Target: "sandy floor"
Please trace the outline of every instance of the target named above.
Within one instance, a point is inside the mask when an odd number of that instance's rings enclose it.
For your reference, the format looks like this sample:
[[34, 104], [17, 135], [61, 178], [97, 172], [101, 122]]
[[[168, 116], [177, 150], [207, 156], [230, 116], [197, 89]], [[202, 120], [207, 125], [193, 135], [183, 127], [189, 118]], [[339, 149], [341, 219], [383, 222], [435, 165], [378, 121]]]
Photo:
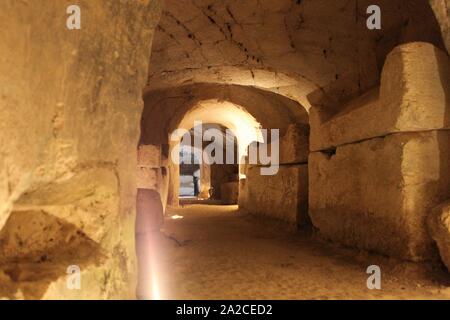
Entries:
[[[434, 267], [399, 261], [344, 248], [320, 241], [302, 232], [288, 232], [274, 221], [266, 221], [238, 212], [236, 206], [189, 205], [182, 208], [169, 210], [169, 216], [183, 216], [178, 219], [167, 218], [163, 233], [173, 236], [179, 243], [167, 237], [163, 238], [161, 245], [162, 249], [158, 275], [160, 295], [164, 299], [450, 299], [450, 278], [439, 265]], [[380, 265], [382, 273], [382, 290], [369, 290], [366, 285], [367, 277], [366, 270], [368, 265]]]

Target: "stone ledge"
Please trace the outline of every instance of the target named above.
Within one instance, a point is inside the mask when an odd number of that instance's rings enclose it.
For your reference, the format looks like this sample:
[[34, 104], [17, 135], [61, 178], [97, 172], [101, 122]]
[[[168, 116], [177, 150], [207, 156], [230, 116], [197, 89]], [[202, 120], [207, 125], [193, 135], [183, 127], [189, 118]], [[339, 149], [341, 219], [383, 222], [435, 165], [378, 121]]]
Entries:
[[239, 205], [252, 213], [275, 218], [296, 226], [300, 226], [306, 224], [308, 220], [307, 216], [308, 204], [308, 165], [287, 165], [280, 167], [278, 173], [272, 176], [265, 176], [260, 174], [260, 168], [256, 166], [249, 167], [247, 173], [247, 179], [240, 181]]
[[310, 112], [311, 134], [310, 140], [311, 150], [316, 151], [331, 149], [341, 145], [378, 137], [397, 132], [414, 132], [438, 129], [450, 129], [450, 108], [449, 104], [450, 88], [448, 80], [450, 76], [450, 66], [448, 55], [444, 52], [430, 44], [416, 42], [396, 47], [388, 56], [383, 69], [380, 88], [376, 88], [351, 101], [336, 114], [331, 117], [317, 107], [313, 107]]
[[434, 247], [425, 227], [425, 219], [431, 209], [450, 197], [450, 130], [417, 133], [399, 133], [338, 147], [334, 155], [323, 152], [314, 152], [310, 154], [309, 163], [310, 188], [309, 193], [309, 213], [313, 223], [326, 238], [359, 248], [374, 251], [391, 256], [417, 261], [437, 258]]

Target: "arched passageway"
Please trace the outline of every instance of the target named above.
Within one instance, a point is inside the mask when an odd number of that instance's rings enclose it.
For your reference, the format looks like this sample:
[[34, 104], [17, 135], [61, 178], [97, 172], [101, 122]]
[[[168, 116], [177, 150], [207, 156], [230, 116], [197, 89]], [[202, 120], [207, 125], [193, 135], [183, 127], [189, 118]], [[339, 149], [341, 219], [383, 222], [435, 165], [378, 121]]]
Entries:
[[[64, 29], [65, 1], [48, 0], [45, 4], [0, 0], [0, 19], [5, 25], [0, 35], [0, 298], [82, 298], [136, 298], [137, 266], [140, 271], [141, 298], [157, 297], [206, 298], [374, 298], [447, 297], [449, 259], [450, 172], [449, 41], [447, 0], [305, 0], [249, 1], [223, 0], [77, 1], [83, 13], [82, 29]], [[192, 142], [187, 144], [198, 160], [213, 161], [233, 151], [233, 163], [215, 163], [181, 168], [179, 144], [186, 131]], [[180, 201], [180, 172], [192, 176], [192, 193], [203, 199], [200, 205]], [[371, 266], [381, 266], [384, 291], [368, 291], [366, 269]], [[381, 11], [381, 30], [367, 27], [368, 6], [377, 5]], [[66, 274], [82, 277], [82, 290], [69, 290], [66, 285]], [[157, 254], [148, 255], [151, 245]]]
[[[141, 144], [156, 146], [156, 150], [166, 150], [162, 155], [169, 174], [168, 183], [169, 187], [168, 196], [168, 204], [178, 204], [178, 196], [179, 172], [178, 161], [170, 161], [179, 152], [173, 149], [179, 145], [181, 137], [196, 124], [218, 124], [230, 130], [230, 134], [236, 137], [237, 150], [229, 150], [234, 165], [240, 165], [239, 171], [240, 179], [243, 185], [246, 176], [243, 171], [247, 169], [245, 165], [248, 160], [248, 147], [254, 142], [267, 142], [271, 137], [271, 129], [278, 130], [278, 135], [292, 141], [303, 145], [294, 154], [287, 156], [293, 158], [287, 161], [296, 162], [296, 153], [302, 153], [300, 162], [306, 162], [307, 143], [309, 131], [308, 116], [305, 109], [296, 102], [281, 96], [254, 88], [247, 88], [239, 86], [213, 86], [205, 84], [186, 88], [179, 88], [180, 95], [175, 98], [169, 97], [175, 94], [173, 90], [167, 91], [157, 91], [146, 96], [145, 101], [149, 101], [143, 112]], [[222, 140], [218, 145], [222, 155], [222, 163], [226, 163], [227, 157], [225, 133], [217, 140]], [[186, 94], [187, 90], [194, 90], [196, 95], [193, 100], [190, 94]], [[238, 187], [229, 185], [235, 194]], [[199, 138], [204, 138], [202, 129]], [[293, 150], [284, 149], [286, 154]], [[207, 137], [209, 141], [214, 139]]]
[[[185, 7], [182, 14], [176, 1], [167, 1], [155, 39], [142, 123], [141, 144], [165, 144], [174, 129], [191, 129], [196, 121], [221, 124], [234, 132], [239, 143], [238, 211], [282, 223], [288, 229], [313, 230], [322, 238], [358, 249], [367, 250], [410, 261], [432, 261], [436, 259], [435, 243], [428, 233], [426, 221], [430, 211], [448, 198], [449, 177], [442, 165], [448, 162], [448, 103], [446, 99], [449, 87], [443, 79], [448, 75], [448, 63], [438, 23], [428, 2], [379, 1], [387, 24], [379, 31], [368, 30], [361, 11], [366, 5], [359, 0], [352, 4], [336, 1], [324, 8], [324, 1], [305, 1], [298, 5], [290, 1], [280, 1], [276, 6], [269, 4], [203, 3]], [[194, 208], [186, 210], [186, 218], [172, 223], [189, 227], [190, 211], [194, 216], [208, 210], [213, 217], [217, 208]], [[264, 162], [260, 150], [277, 158], [277, 169], [271, 174], [262, 173], [272, 162]], [[169, 187], [168, 212], [177, 211], [178, 197], [175, 188]], [[178, 167], [171, 167], [169, 159], [169, 185], [178, 183]], [[330, 19], [331, 25], [317, 24], [314, 20], [334, 15], [336, 10], [340, 12], [339, 19]], [[263, 129], [279, 130], [279, 137], [262, 137]], [[438, 161], [435, 166], [425, 168], [432, 153]], [[252, 162], [251, 150], [257, 150], [256, 162]], [[354, 33], [343, 36], [350, 26]], [[256, 128], [260, 131], [256, 134], [248, 134]], [[168, 151], [174, 148], [169, 139]], [[417, 68], [417, 64], [426, 64], [425, 68]]]

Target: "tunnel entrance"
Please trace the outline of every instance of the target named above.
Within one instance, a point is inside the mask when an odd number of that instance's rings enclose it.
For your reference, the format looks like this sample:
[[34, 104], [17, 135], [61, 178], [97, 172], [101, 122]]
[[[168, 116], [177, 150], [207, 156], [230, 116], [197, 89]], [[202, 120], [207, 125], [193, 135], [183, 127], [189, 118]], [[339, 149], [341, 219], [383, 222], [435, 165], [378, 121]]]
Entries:
[[[0, 298], [129, 299], [134, 295], [137, 268], [157, 276], [168, 274], [178, 290], [187, 289], [183, 298], [199, 298], [198, 293], [224, 293], [212, 298], [305, 298], [310, 291], [312, 298], [334, 297], [327, 288], [346, 298], [348, 290], [365, 290], [365, 281], [352, 284], [365, 270], [355, 268], [374, 259], [372, 253], [412, 262], [442, 260], [450, 271], [450, 227], [444, 223], [450, 215], [450, 144], [448, 0], [376, 0], [382, 12], [382, 30], [369, 30], [365, 20], [369, 2], [341, 0], [265, 1], [172, 0], [80, 2], [84, 32], [64, 29], [65, 1], [33, 2], [0, 0], [0, 18], [6, 29], [19, 32], [0, 32], [0, 104]], [[170, 153], [181, 154], [169, 137], [178, 128], [190, 131], [197, 120], [233, 130], [239, 143], [233, 151], [241, 155], [254, 142], [269, 144], [278, 141], [280, 152], [275, 175], [260, 174], [268, 165], [260, 161], [248, 166], [249, 161], [235, 163], [185, 164], [174, 163]], [[336, 248], [327, 248], [320, 260], [312, 241], [307, 246], [274, 230], [272, 221], [314, 228], [314, 233], [334, 244], [367, 251], [367, 260], [357, 253], [346, 265]], [[160, 262], [146, 251], [153, 243], [156, 248], [162, 231], [177, 233], [171, 263], [161, 274], [148, 260]], [[408, 281], [410, 272], [396, 275], [388, 265], [381, 265], [386, 283], [384, 297], [391, 297], [392, 283], [401, 277]], [[238, 202], [238, 206], [180, 206], [180, 198], [186, 196], [229, 204]], [[80, 270], [83, 290], [68, 290], [65, 279], [67, 270]], [[202, 160], [206, 149], [214, 159], [224, 148], [211, 149], [205, 143], [187, 157]], [[271, 223], [265, 229], [233, 213], [240, 209]], [[260, 140], [257, 133], [263, 129], [280, 131], [279, 140]], [[140, 278], [139, 283], [158, 297], [155, 281]], [[407, 286], [400, 297], [410, 297], [414, 289]], [[183, 252], [186, 239], [196, 244]], [[442, 289], [431, 285], [422, 294]], [[140, 136], [138, 161], [136, 161], [136, 145]], [[141, 130], [138, 121], [143, 110]]]
[[183, 147], [180, 151], [180, 180], [179, 195], [180, 199], [185, 198], [195, 198], [199, 197], [201, 183], [200, 179], [201, 175], [200, 170], [200, 161], [198, 151], [197, 154], [190, 148], [188, 147]]
[[237, 204], [238, 200], [239, 180], [239, 150], [237, 138], [231, 130], [224, 126], [219, 124], [209, 123], [205, 124], [197, 122], [197, 126], [186, 132], [180, 142], [179, 161], [179, 199], [186, 203], [186, 200], [211, 200], [207, 202], [218, 204]]

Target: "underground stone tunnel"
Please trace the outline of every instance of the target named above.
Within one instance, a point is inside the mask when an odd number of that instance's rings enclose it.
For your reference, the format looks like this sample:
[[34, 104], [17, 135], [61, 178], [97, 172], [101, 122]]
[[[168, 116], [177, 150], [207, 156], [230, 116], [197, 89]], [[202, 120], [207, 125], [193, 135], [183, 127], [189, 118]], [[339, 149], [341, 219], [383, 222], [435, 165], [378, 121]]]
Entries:
[[[75, 0], [19, 1], [1, 0], [0, 5], [0, 275], [0, 299], [450, 299], [450, 80], [448, 0], [223, 0]], [[371, 284], [369, 269], [381, 271], [381, 283]], [[375, 6], [380, 9], [381, 17], [372, 16], [366, 9]], [[368, 28], [368, 19], [380, 19], [380, 27]], [[213, 161], [221, 155], [230, 161]]]

